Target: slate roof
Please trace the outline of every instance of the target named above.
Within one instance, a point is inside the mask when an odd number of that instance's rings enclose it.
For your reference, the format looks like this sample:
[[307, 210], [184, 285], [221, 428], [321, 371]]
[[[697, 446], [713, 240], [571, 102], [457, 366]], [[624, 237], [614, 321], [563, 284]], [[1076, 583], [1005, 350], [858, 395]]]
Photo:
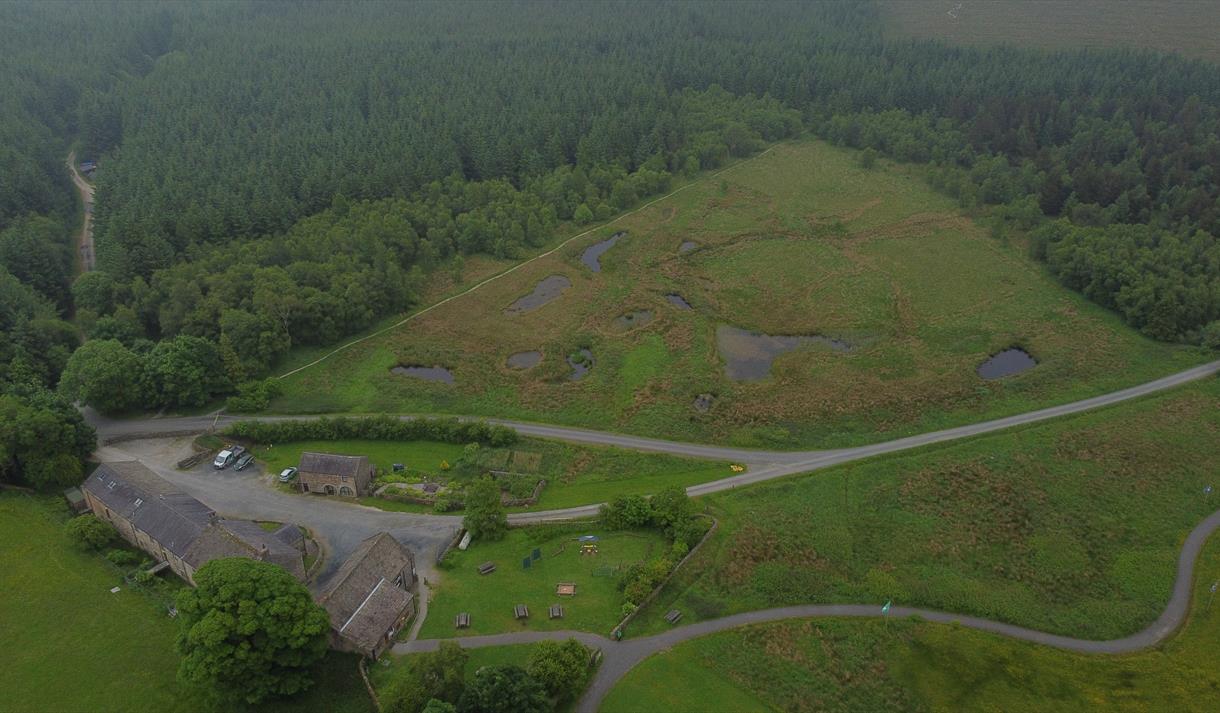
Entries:
[[[210, 508], [177, 488], [137, 461], [101, 464], [82, 486], [105, 504], [110, 510], [150, 536], [155, 542], [197, 569], [210, 560], [227, 557], [249, 557], [279, 564], [299, 579], [305, 579], [302, 552], [294, 544], [248, 520], [222, 519]], [[280, 531], [291, 528], [300, 534], [296, 526], [286, 525]]]
[[303, 472], [330, 475], [355, 477], [363, 468], [367, 466], [368, 460], [366, 456], [352, 456], [306, 452], [301, 454], [299, 471]]
[[191, 546], [216, 515], [215, 511], [175, 487], [137, 461], [101, 464], [82, 486], [115, 513], [146, 533], [162, 547], [180, 557], [184, 557]]
[[[366, 539], [353, 554], [349, 556], [321, 593], [318, 602], [328, 611], [332, 627], [340, 636], [354, 642], [362, 651], [371, 651], [411, 603], [413, 595], [396, 585], [395, 578], [405, 569], [410, 578], [411, 554], [389, 534], [383, 532]], [[404, 586], [410, 586], [411, 581], [404, 581]]]
[[258, 523], [246, 520], [221, 519], [213, 526], [204, 531], [189, 550], [186, 561], [196, 568], [213, 559], [228, 557], [246, 557], [267, 561], [281, 566], [302, 582], [305, 578], [302, 551], [278, 538], [273, 533], [263, 529]]

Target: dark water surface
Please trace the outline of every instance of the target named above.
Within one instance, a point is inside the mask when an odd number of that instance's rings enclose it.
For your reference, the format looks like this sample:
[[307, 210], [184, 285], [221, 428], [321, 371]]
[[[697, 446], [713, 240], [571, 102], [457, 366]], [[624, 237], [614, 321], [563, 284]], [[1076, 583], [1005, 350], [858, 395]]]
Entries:
[[518, 314], [531, 311], [546, 304], [560, 296], [563, 292], [571, 287], [571, 281], [563, 275], [552, 275], [539, 282], [532, 293], [518, 299], [505, 310], [506, 314]]
[[567, 361], [573, 371], [569, 376], [569, 380], [574, 381], [582, 379], [591, 369], [595, 362], [592, 353], [589, 349], [583, 348], [578, 351], [579, 358], [574, 358], [574, 355], [568, 355]]
[[584, 265], [588, 267], [594, 272], [601, 272], [600, 257], [618, 242], [621, 238], [625, 236], [626, 232], [618, 232], [610, 237], [591, 246], [584, 251], [581, 259]]
[[454, 376], [450, 370], [439, 366], [426, 367], [422, 366], [398, 366], [391, 369], [392, 373], [432, 382], [439, 382], [449, 384], [454, 384], [455, 380]]
[[670, 304], [682, 310], [689, 310], [693, 308], [682, 296], [676, 293], [665, 294], [665, 297]]
[[1037, 361], [1024, 350], [1017, 348], [1010, 348], [997, 353], [978, 366], [976, 370], [979, 376], [984, 379], [992, 380], [1021, 373], [1030, 369], [1037, 365]]
[[850, 351], [851, 347], [847, 342], [819, 335], [777, 336], [756, 333], [730, 326], [723, 325], [717, 328], [716, 336], [718, 351], [725, 361], [726, 376], [733, 381], [757, 381], [769, 376], [773, 360], [780, 355], [799, 348], [818, 345], [840, 352]]
[[543, 357], [542, 351], [526, 351], [515, 353], [508, 357], [507, 364], [510, 368], [519, 369], [528, 369], [532, 368], [540, 363]]

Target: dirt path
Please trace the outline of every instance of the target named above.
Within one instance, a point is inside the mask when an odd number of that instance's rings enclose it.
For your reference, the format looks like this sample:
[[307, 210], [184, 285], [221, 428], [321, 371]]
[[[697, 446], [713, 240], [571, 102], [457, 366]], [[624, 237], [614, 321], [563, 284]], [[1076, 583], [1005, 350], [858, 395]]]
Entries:
[[[1190, 608], [1196, 560], [1209, 537], [1220, 528], [1220, 511], [1216, 511], [1191, 531], [1180, 552], [1176, 577], [1169, 601], [1157, 620], [1141, 631], [1125, 638], [1100, 641], [1061, 636], [991, 620], [917, 608], [894, 606], [884, 615], [879, 604], [805, 605], [747, 612], [679, 627], [655, 635], [617, 642], [595, 634], [571, 631], [521, 632], [451, 639], [464, 647], [473, 648], [576, 638], [586, 645], [599, 647], [603, 653], [602, 663], [576, 709], [582, 713], [595, 713], [603, 700], [617, 682], [645, 658], [688, 640], [738, 627], [795, 618], [828, 617], [877, 618], [885, 617], [902, 618], [917, 616], [932, 622], [957, 625], [1038, 644], [1082, 653], [1099, 654], [1125, 654], [1155, 646], [1170, 637], [1183, 623]], [[435, 650], [442, 640], [422, 640], [394, 645], [394, 654], [404, 654]]]
[[79, 193], [83, 208], [83, 217], [81, 230], [76, 239], [77, 253], [76, 270], [77, 274], [91, 271], [95, 269], [95, 255], [93, 239], [93, 224], [92, 217], [94, 188], [77, 170], [75, 152], [70, 152], [65, 163], [70, 171], [73, 183]]

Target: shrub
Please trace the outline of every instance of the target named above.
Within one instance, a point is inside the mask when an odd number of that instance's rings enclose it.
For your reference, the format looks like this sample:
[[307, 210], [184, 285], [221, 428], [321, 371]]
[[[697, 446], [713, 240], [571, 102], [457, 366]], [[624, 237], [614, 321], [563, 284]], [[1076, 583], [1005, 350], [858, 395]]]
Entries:
[[79, 546], [85, 549], [99, 551], [119, 541], [119, 534], [112, 525], [90, 514], [85, 514], [70, 520], [65, 527], [66, 534]]
[[345, 440], [356, 439], [401, 441], [424, 440], [451, 443], [484, 443], [497, 447], [511, 445], [517, 442], [518, 434], [513, 429], [481, 422], [468, 422], [455, 419], [417, 419], [403, 420], [387, 415], [355, 418], [351, 417], [325, 418], [300, 421], [283, 421], [271, 422], [241, 421], [231, 425], [225, 432], [227, 436], [263, 443], [271, 443], [316, 440]]
[[129, 567], [138, 563], [141, 559], [139, 555], [131, 551], [122, 549], [112, 549], [106, 552], [105, 556], [107, 560], [120, 567]]

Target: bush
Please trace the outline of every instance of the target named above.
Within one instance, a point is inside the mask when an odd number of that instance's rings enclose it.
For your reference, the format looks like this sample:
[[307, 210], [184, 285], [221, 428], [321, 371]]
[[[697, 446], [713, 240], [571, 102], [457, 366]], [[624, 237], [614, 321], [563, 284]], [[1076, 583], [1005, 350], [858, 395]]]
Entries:
[[282, 391], [282, 384], [276, 378], [268, 378], [263, 380], [246, 382], [238, 386], [238, 393], [226, 399], [226, 411], [241, 413], [251, 413], [261, 411], [266, 409], [271, 399], [277, 397]]
[[65, 526], [66, 533], [77, 546], [90, 550], [99, 551], [119, 541], [119, 534], [112, 525], [90, 514], [85, 514], [72, 519]]
[[349, 440], [353, 439], [407, 441], [421, 440], [460, 444], [482, 443], [497, 447], [515, 444], [520, 436], [513, 429], [480, 422], [468, 422], [455, 419], [417, 419], [403, 420], [387, 415], [360, 418], [344, 417], [296, 421], [259, 422], [255, 421], [242, 421], [231, 425], [225, 432], [228, 437], [251, 440], [262, 443], [272, 443], [317, 440]]
[[542, 641], [536, 644], [529, 653], [525, 669], [529, 676], [541, 683], [548, 694], [561, 700], [576, 696], [584, 687], [588, 672], [589, 650], [574, 638], [562, 642], [552, 641]]
[[139, 555], [129, 550], [119, 549], [112, 549], [106, 552], [105, 556], [107, 560], [119, 567], [129, 567], [138, 563], [142, 559]]

